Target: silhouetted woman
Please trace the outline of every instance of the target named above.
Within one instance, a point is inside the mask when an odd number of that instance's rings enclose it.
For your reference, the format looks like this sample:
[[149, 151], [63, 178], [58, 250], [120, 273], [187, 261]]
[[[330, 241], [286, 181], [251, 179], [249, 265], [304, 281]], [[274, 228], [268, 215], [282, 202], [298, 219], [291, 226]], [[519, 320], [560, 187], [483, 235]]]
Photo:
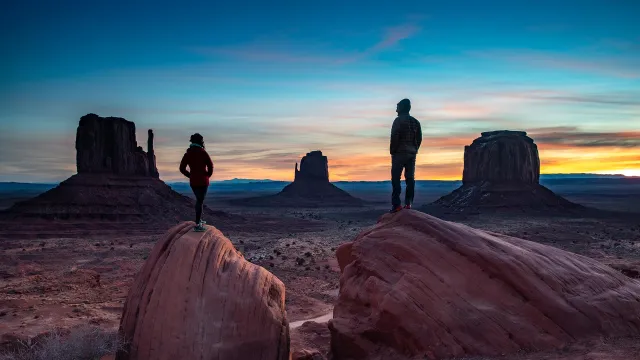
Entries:
[[[209, 185], [209, 179], [212, 175], [213, 171], [213, 164], [211, 159], [205, 148], [203, 137], [198, 133], [191, 135], [190, 140], [191, 144], [184, 155], [180, 164], [180, 172], [190, 179], [190, 185], [196, 198], [196, 203], [195, 207], [196, 213], [196, 226], [193, 231], [205, 231], [204, 222], [202, 219], [203, 204]], [[189, 165], [189, 170], [186, 169]]]

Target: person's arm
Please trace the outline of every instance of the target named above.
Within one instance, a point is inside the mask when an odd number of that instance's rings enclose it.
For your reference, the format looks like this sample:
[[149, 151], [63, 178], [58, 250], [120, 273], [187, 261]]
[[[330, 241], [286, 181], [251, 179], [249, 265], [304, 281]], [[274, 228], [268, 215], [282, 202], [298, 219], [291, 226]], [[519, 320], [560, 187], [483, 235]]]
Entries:
[[206, 152], [205, 151], [206, 156], [206, 160], [205, 158], [207, 169], [207, 177], [211, 177], [213, 173], [214, 166], [210, 157], [208, 153]]
[[420, 123], [417, 119], [416, 121], [417, 127], [416, 131], [416, 135], [417, 147], [419, 149], [421, 145], [422, 139], [422, 132]]
[[399, 142], [399, 125], [398, 118], [395, 119], [393, 123], [391, 131], [390, 144], [390, 154], [392, 155], [396, 152]]
[[182, 174], [188, 178], [190, 178], [190, 173], [187, 169], [188, 162], [187, 155], [189, 155], [185, 153], [181, 161], [179, 169]]

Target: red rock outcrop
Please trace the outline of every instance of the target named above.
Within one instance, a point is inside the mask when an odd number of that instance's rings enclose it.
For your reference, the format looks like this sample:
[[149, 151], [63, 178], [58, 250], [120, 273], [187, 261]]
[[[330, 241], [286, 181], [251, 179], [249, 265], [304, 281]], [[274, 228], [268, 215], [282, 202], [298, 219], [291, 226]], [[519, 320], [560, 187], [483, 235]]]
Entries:
[[185, 222], [171, 229], [155, 246], [140, 272], [136, 276], [126, 301], [120, 325], [120, 334], [129, 341], [128, 348], [116, 355], [118, 360], [208, 359], [213, 360], [282, 360], [289, 359], [289, 329], [285, 309], [285, 287], [279, 279], [263, 268], [247, 262], [222, 233], [209, 225], [204, 233], [192, 232], [193, 222]]
[[523, 350], [554, 349], [577, 340], [595, 337], [640, 336], [640, 283], [592, 259], [533, 242], [479, 230], [460, 224], [446, 221], [415, 211], [403, 211], [396, 214], [385, 215], [377, 225], [359, 235], [354, 242], [338, 248], [341, 273], [339, 299], [334, 309], [334, 319], [329, 322], [333, 359], [442, 359], [459, 356], [508, 354]]
[[494, 210], [519, 208], [524, 210], [531, 209], [576, 209], [581, 207], [557, 195], [545, 187], [539, 184], [540, 172], [540, 162], [537, 147], [533, 140], [525, 132], [504, 130], [481, 133], [481, 137], [474, 140], [471, 145], [465, 146], [464, 157], [463, 182], [461, 187], [435, 201], [433, 205], [441, 206], [458, 212], [493, 209]]
[[87, 114], [80, 119], [76, 135], [76, 164], [78, 173], [104, 173], [120, 175], [128, 175], [158, 177], [153, 147], [153, 134], [150, 129], [146, 153], [137, 145], [135, 124], [122, 118], [110, 117], [103, 118], [95, 114]]

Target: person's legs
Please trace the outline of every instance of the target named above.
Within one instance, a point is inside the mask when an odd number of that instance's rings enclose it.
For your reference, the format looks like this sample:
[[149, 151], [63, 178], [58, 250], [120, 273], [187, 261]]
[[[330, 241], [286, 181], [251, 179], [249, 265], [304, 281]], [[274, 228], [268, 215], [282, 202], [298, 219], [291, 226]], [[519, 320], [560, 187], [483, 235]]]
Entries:
[[392, 184], [392, 204], [393, 208], [401, 206], [400, 194], [402, 190], [401, 185], [401, 177], [403, 169], [402, 154], [398, 154], [396, 155], [392, 155], [391, 178]]
[[203, 208], [204, 199], [208, 189], [208, 187], [204, 186], [200, 187], [196, 187], [192, 186], [192, 189], [196, 198], [195, 208], [196, 214], [196, 225], [200, 224]]
[[416, 155], [409, 155], [406, 160], [404, 166], [404, 171], [406, 187], [405, 194], [405, 206], [412, 206], [413, 202], [415, 187], [415, 171]]

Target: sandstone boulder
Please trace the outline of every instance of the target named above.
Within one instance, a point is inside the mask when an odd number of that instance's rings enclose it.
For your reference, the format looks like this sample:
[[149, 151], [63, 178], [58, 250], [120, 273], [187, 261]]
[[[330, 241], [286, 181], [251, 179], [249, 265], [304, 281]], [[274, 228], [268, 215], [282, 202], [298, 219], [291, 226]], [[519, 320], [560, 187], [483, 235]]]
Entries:
[[450, 357], [500, 355], [526, 350], [558, 348], [577, 340], [595, 337], [640, 336], [640, 283], [594, 260], [545, 245], [503, 235], [481, 231], [464, 225], [446, 221], [415, 211], [410, 210], [383, 216], [378, 224], [360, 234], [353, 243], [338, 249], [341, 272], [339, 299], [334, 309], [334, 319], [329, 322], [333, 359], [441, 359]]
[[185, 222], [171, 229], [155, 246], [140, 272], [136, 276], [126, 301], [119, 332], [129, 343], [126, 350], [116, 355], [118, 360], [132, 359], [147, 360], [179, 359], [238, 360], [284, 360], [289, 358], [289, 330], [285, 309], [285, 288], [280, 280], [263, 268], [247, 262], [222, 233], [209, 225], [204, 233], [192, 232], [193, 222]]

